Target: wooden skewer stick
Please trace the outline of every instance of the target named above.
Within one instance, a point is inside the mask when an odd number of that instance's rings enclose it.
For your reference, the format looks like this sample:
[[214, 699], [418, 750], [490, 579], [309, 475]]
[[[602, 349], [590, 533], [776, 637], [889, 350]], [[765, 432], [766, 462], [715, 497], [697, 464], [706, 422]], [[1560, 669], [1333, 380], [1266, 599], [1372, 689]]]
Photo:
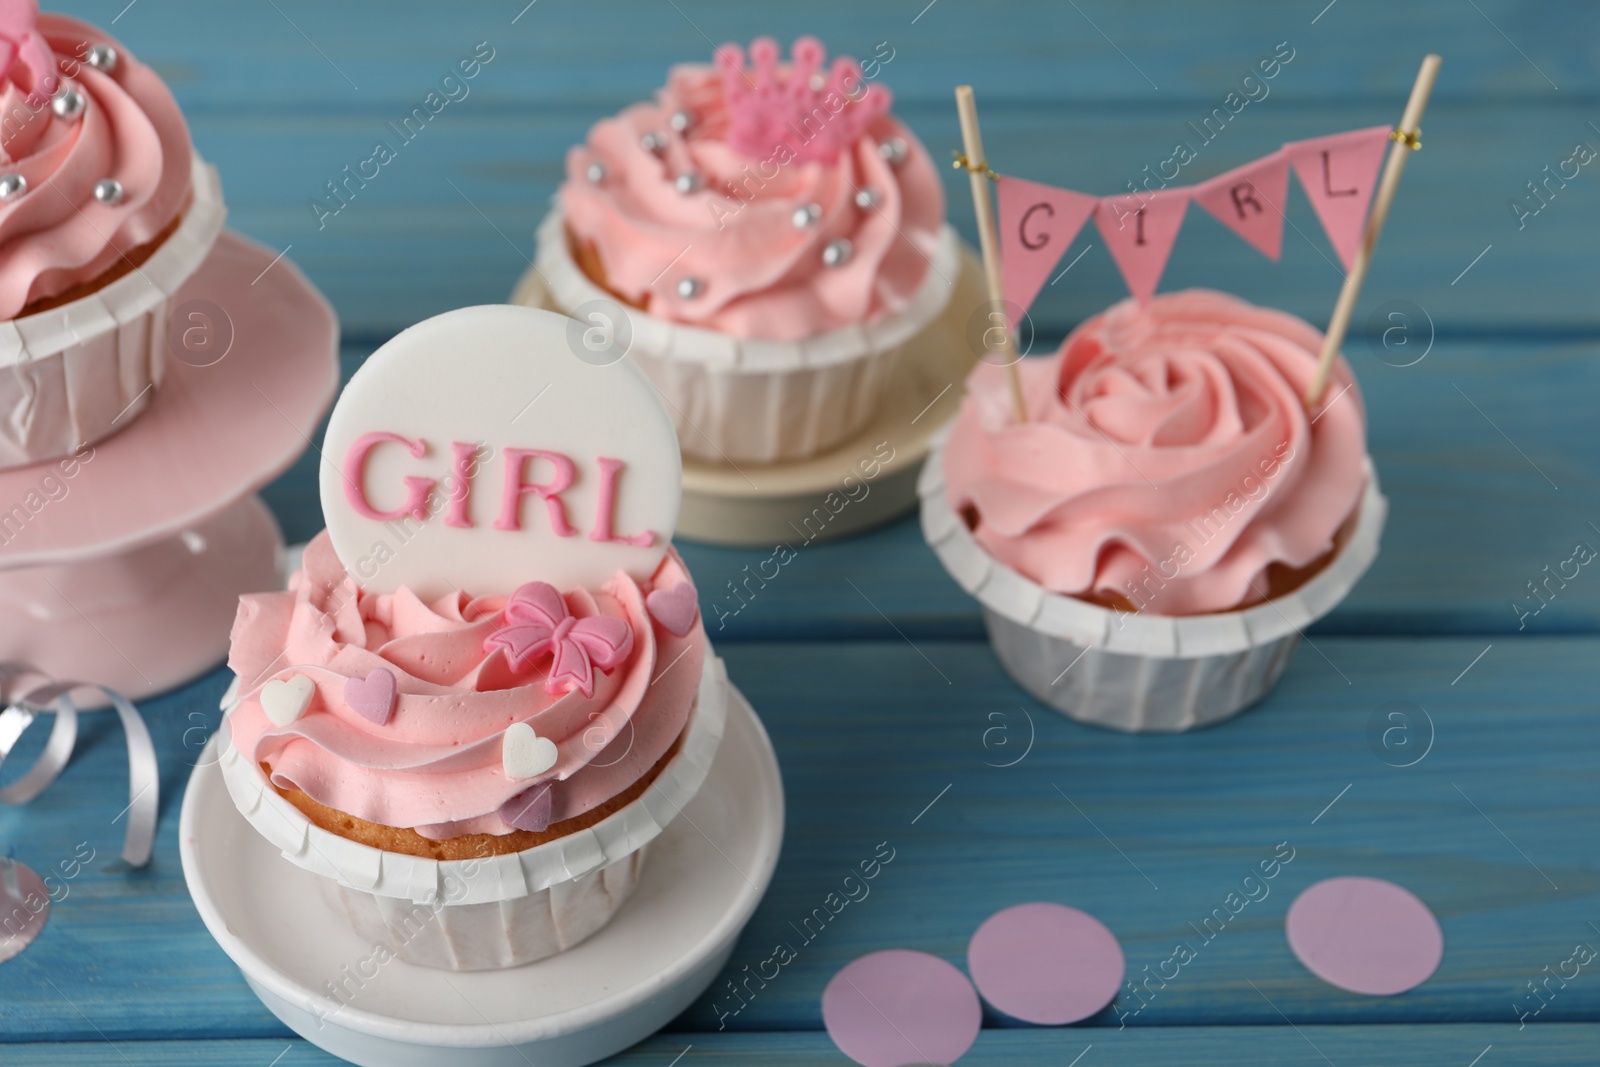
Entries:
[[1424, 59], [1397, 130], [1399, 136], [1392, 145], [1372, 204], [1361, 244], [1351, 268], [1344, 281], [1321, 348], [1318, 368], [1304, 398], [1307, 410], [1314, 410], [1320, 401], [1345, 336], [1371, 260], [1408, 156], [1414, 147], [1419, 144], [1420, 123], [1442, 60], [1438, 54], [1429, 54]]
[[[974, 95], [970, 85], [960, 85], [955, 91], [966, 165], [969, 174], [990, 306], [1000, 311], [1002, 319], [1000, 351], [1006, 359], [1015, 419], [1019, 423], [1027, 422], [1026, 409], [1012, 327], [1005, 313], [1002, 267], [989, 191], [987, 166], [981, 139]], [[982, 336], [988, 337], [987, 329]]]

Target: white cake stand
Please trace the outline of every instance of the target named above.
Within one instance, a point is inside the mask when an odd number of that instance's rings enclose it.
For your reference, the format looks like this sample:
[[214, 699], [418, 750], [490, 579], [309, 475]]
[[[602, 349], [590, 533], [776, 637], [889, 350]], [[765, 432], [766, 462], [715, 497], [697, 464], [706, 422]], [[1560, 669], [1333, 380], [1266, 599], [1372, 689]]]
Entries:
[[[954, 416], [964, 394], [963, 384], [978, 351], [969, 337], [970, 321], [987, 300], [982, 270], [971, 250], [962, 246], [962, 270], [944, 312], [908, 343], [896, 361], [885, 404], [875, 419], [855, 437], [821, 455], [794, 462], [768, 465], [731, 465], [683, 457], [683, 497], [675, 536], [713, 544], [770, 547], [780, 542], [833, 540], [886, 523], [912, 510], [917, 503], [916, 480], [935, 433]], [[862, 476], [858, 464], [872, 457], [884, 441], [895, 453], [871, 481], [868, 492], [842, 506], [845, 475]], [[512, 302], [557, 310], [535, 269], [531, 267], [520, 279], [512, 295]], [[830, 509], [826, 503], [830, 494], [837, 494]]]
[[702, 790], [652, 845], [639, 887], [608, 926], [567, 953], [516, 969], [459, 973], [415, 967], [396, 960], [373, 964], [375, 946], [363, 941], [322, 889], [323, 879], [288, 862], [245, 821], [230, 798], [215, 759], [202, 759], [191, 778], [180, 815], [180, 853], [188, 887], [205, 924], [263, 1002], [283, 1023], [320, 1048], [364, 1067], [527, 1067], [577, 1067], [603, 1059], [653, 1034], [695, 1000], [720, 972], [774, 873], [783, 833], [783, 792], [775, 754], [760, 721], [732, 686], [727, 730]]

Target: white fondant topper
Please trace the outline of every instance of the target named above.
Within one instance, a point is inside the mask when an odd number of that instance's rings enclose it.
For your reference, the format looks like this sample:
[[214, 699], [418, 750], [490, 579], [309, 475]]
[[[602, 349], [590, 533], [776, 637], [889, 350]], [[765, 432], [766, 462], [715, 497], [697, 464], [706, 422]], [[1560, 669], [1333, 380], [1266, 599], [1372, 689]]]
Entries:
[[479, 306], [448, 312], [410, 327], [375, 351], [353, 376], [332, 412], [323, 449], [321, 501], [332, 545], [349, 574], [366, 590], [389, 593], [406, 586], [426, 601], [458, 589], [470, 595], [507, 594], [529, 581], [545, 581], [562, 590], [599, 587], [619, 569], [641, 579], [652, 574], [667, 550], [677, 520], [682, 460], [672, 424], [647, 378], [628, 359], [596, 366], [570, 349], [567, 317], [527, 307]]

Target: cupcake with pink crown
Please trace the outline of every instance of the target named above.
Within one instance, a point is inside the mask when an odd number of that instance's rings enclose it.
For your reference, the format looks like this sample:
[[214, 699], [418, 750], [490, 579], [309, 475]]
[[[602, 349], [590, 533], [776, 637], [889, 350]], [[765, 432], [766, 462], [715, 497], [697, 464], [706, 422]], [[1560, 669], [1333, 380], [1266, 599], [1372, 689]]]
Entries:
[[657, 97], [598, 123], [568, 155], [566, 178], [538, 235], [537, 269], [547, 291], [541, 298], [592, 328], [598, 349], [624, 348], [655, 383], [668, 404], [685, 454], [709, 462], [766, 463], [798, 460], [824, 451], [858, 433], [879, 410], [896, 356], [915, 356], [913, 339], [943, 311], [960, 268], [958, 242], [945, 224], [941, 181], [923, 145], [890, 113], [891, 93], [877, 80], [886, 61], [827, 60], [821, 43], [801, 37], [786, 64], [772, 39], [754, 41], [749, 55], [732, 43], [716, 50], [716, 63], [675, 66]]
[[[576, 359], [565, 343], [568, 320], [545, 310], [506, 306], [460, 309], [413, 326], [377, 350], [356, 373], [335, 406], [325, 440], [321, 498], [328, 529], [310, 543], [288, 589], [242, 598], [228, 662], [239, 680], [220, 761], [230, 794], [249, 821], [295, 865], [317, 873], [358, 932], [409, 962], [457, 971], [520, 966], [570, 949], [603, 927], [634, 892], [652, 842], [701, 788], [722, 735], [730, 696], [726, 676], [700, 622], [693, 580], [669, 543], [678, 508], [680, 467], [672, 426], [649, 384], [629, 361], [596, 366]], [[519, 418], [547, 390], [560, 398], [532, 419]]]
[[222, 227], [224, 212], [217, 174], [194, 153], [182, 113], [162, 80], [109, 35], [87, 24], [58, 15], [40, 15], [35, 0], [0, 2], [0, 365], [0, 467], [25, 465], [66, 455], [127, 425], [147, 404], [162, 375], [165, 334], [173, 296], [205, 258]]
[[1362, 395], [1342, 357], [1317, 409], [1307, 412], [1302, 399], [1316, 371], [1322, 334], [1303, 320], [1214, 291], [1190, 290], [1156, 296], [1145, 306], [1128, 299], [1078, 326], [1053, 356], [1018, 363], [1028, 419], [1014, 418], [1006, 369], [981, 362], [969, 378], [964, 406], [925, 469], [920, 486], [924, 534], [952, 576], [981, 602], [995, 654], [1018, 682], [1038, 699], [1077, 719], [1128, 731], [1179, 731], [1225, 719], [1263, 698], [1283, 671], [1304, 628], [1342, 600], [1375, 557], [1386, 509], [1367, 450]]

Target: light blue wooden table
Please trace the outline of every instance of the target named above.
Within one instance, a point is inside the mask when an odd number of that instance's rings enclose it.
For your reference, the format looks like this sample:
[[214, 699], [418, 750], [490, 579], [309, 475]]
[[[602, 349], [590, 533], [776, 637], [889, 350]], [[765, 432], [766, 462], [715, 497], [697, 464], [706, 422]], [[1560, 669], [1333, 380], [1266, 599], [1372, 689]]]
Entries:
[[[1072, 1029], [1019, 1029], [992, 1015], [965, 1064], [1535, 1064], [1600, 1063], [1600, 973], [1581, 973], [1522, 1026], [1528, 986], [1600, 933], [1600, 577], [1585, 569], [1522, 625], [1514, 605], [1580, 541], [1600, 547], [1600, 304], [1595, 299], [1600, 173], [1581, 172], [1520, 223], [1510, 203], [1584, 142], [1600, 148], [1600, 6], [1508, 0], [1072, 3], [973, 0], [759, 5], [691, 0], [334, 4], [297, 0], [94, 0], [74, 12], [113, 29], [175, 88], [201, 151], [221, 169], [234, 227], [294, 257], [333, 300], [346, 326], [346, 372], [398, 328], [452, 306], [502, 300], [531, 255], [531, 232], [558, 180], [562, 153], [594, 120], [652, 92], [670, 62], [703, 58], [722, 40], [816, 32], [836, 49], [865, 53], [886, 40], [897, 109], [941, 159], [957, 143], [951, 86], [974, 83], [996, 168], [1085, 190], [1115, 192], [1221, 101], [1260, 57], [1287, 41], [1296, 57], [1195, 166], [1204, 178], [1296, 138], [1395, 120], [1423, 51], [1441, 51], [1445, 67], [1346, 348], [1370, 406], [1371, 448], [1393, 506], [1381, 558], [1354, 594], [1317, 626], [1270, 700], [1234, 722], [1187, 737], [1127, 738], [1076, 726], [1032, 703], [997, 670], [973, 603], [945, 576], [910, 521], [843, 544], [810, 547], [714, 638], [773, 735], [789, 790], [788, 840], [776, 879], [730, 967], [754, 963], [880, 840], [897, 851], [868, 899], [848, 909], [722, 1031], [709, 997], [617, 1063], [845, 1063], [820, 1029], [820, 990], [845, 961], [883, 947], [921, 948], [963, 965], [966, 937], [993, 910], [1028, 899], [1060, 900], [1095, 913], [1121, 938], [1132, 974], [1156, 965], [1277, 841], [1297, 850], [1269, 897], [1231, 925], [1123, 1030], [1109, 1011]], [[0, 809], [0, 842], [42, 870], [87, 838], [104, 858], [74, 881], [38, 944], [0, 969], [0, 1063], [321, 1065], [331, 1059], [288, 1033], [254, 998], [189, 904], [177, 859], [176, 808], [227, 677], [222, 671], [145, 706], [162, 752], [165, 817], [154, 862], [134, 874], [116, 869], [123, 743], [111, 721], [91, 721], [85, 747], [58, 787], [26, 809]], [[1285, 948], [1282, 913], [1299, 888], [1337, 873], [1385, 876], [1414, 889], [1440, 916], [1447, 948], [1438, 974], [1411, 994], [1376, 1000], [1338, 992], [1305, 972]], [[1165, 287], [1208, 283], [1325, 322], [1339, 281], [1307, 204], [1295, 193], [1282, 263], [1269, 264], [1197, 212], [1178, 243]], [[480, 41], [495, 51], [480, 76], [337, 215], [319, 221], [310, 204]], [[1035, 318], [1052, 338], [1123, 293], [1104, 249], [1093, 249], [1036, 305]], [[1432, 718], [1431, 751], [1413, 767], [1368, 740], [1369, 721], [1389, 701], [1410, 701]], [[319, 528], [313, 466], [305, 461], [265, 493], [292, 540]], [[707, 600], [763, 553], [682, 547]], [[1375, 311], [1391, 300], [1413, 305], [1406, 349], [1384, 348]], [[949, 174], [953, 220], [972, 238], [966, 191]]]

